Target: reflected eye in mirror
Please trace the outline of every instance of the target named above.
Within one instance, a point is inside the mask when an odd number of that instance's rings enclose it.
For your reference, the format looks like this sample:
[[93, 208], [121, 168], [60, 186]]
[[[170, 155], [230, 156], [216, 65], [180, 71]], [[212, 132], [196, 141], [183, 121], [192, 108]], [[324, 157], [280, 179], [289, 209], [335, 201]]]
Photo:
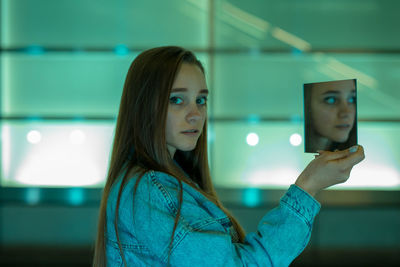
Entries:
[[336, 97], [332, 96], [329, 96], [324, 98], [324, 102], [328, 104], [335, 104], [337, 102]]

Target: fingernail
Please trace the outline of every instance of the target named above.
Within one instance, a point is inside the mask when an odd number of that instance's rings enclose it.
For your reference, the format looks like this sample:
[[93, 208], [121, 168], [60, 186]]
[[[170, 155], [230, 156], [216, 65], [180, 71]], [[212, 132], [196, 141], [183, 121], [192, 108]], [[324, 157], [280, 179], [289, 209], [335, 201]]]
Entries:
[[354, 146], [350, 148], [349, 147], [349, 152], [352, 153], [356, 152], [358, 149], [358, 145], [356, 145]]

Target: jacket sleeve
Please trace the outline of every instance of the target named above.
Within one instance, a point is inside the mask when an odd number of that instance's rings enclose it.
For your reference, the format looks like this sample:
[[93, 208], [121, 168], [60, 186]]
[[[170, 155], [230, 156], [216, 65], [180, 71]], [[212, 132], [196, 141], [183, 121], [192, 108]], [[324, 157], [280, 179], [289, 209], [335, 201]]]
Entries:
[[256, 263], [261, 266], [288, 266], [304, 249], [309, 242], [314, 218], [319, 211], [320, 205], [314, 198], [300, 188], [295, 185], [291, 185], [289, 189], [281, 199], [279, 206], [266, 214], [261, 220], [258, 225], [258, 231], [255, 233], [250, 233], [246, 236], [244, 245], [236, 245], [236, 251], [241, 263], [246, 264]]
[[148, 197], [140, 193], [143, 187], [139, 186], [138, 196], [135, 200], [134, 225], [130, 231], [139, 244], [144, 247], [150, 252], [147, 258], [137, 256], [153, 266], [166, 265], [168, 262], [172, 266], [288, 266], [305, 248], [310, 238], [313, 221], [320, 208], [319, 203], [304, 191], [295, 185], [291, 185], [289, 189], [281, 199], [279, 206], [267, 213], [260, 221], [257, 232], [247, 234], [244, 243], [233, 243], [226, 222], [223, 217], [209, 215], [210, 205], [215, 205], [208, 201], [201, 201], [183, 189], [183, 201], [180, 218], [174, 236], [171, 248], [170, 245], [171, 236], [177, 209], [178, 187], [172, 183], [159, 183], [153, 178], [153, 182], [145, 183], [153, 189], [147, 188], [142, 192], [150, 192]]

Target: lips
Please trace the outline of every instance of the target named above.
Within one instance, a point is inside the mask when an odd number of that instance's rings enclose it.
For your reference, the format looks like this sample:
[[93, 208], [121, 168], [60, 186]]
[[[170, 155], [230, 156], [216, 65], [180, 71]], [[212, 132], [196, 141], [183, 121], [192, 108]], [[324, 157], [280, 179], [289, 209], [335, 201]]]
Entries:
[[346, 129], [350, 128], [350, 124], [341, 124], [334, 126], [339, 129]]
[[189, 134], [194, 134], [199, 132], [199, 130], [195, 129], [191, 129], [189, 130], [183, 131], [180, 133]]
[[186, 136], [192, 137], [196, 137], [196, 139], [199, 135], [199, 133], [200, 131], [196, 129], [190, 129], [183, 131], [180, 133]]

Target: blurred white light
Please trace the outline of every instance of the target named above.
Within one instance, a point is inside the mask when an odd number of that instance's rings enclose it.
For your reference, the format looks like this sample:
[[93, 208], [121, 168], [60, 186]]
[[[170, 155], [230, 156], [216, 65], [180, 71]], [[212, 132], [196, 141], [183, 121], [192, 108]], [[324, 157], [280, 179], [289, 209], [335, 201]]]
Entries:
[[299, 146], [302, 142], [302, 138], [300, 134], [294, 133], [296, 134], [292, 134], [290, 137], [290, 141], [291, 145], [295, 146]]
[[[255, 187], [267, 185], [271, 187], [286, 187], [289, 185], [294, 183], [296, 178], [299, 174], [299, 170], [292, 166], [275, 166], [267, 169], [262, 168], [253, 170], [246, 174], [245, 178], [243, 180], [248, 184]], [[279, 179], [276, 178], [279, 177]]]
[[[331, 189], [355, 189], [359, 188], [366, 189], [370, 188], [374, 189], [379, 188], [391, 188], [395, 190], [400, 190], [400, 178], [399, 171], [394, 168], [393, 166], [389, 166], [385, 164], [372, 162], [367, 159], [357, 166], [352, 170], [350, 178], [345, 183], [336, 185]], [[378, 182], [377, 177], [379, 177]]]
[[[105, 180], [108, 161], [108, 151], [112, 144], [112, 126], [108, 124], [104, 124], [73, 126], [72, 127], [65, 123], [61, 123], [52, 127], [34, 128], [43, 135], [40, 145], [32, 145], [27, 148], [23, 156], [19, 159], [17, 167], [11, 168], [12, 183], [20, 185], [39, 186], [77, 186], [84, 187], [101, 186]], [[81, 193], [73, 191], [70, 200], [72, 204], [77, 204], [81, 203]], [[84, 145], [71, 145], [71, 138], [76, 143], [84, 141]], [[32, 127], [25, 132], [31, 131]]]
[[[22, 184], [34, 185], [79, 186], [86, 186], [98, 184], [104, 179], [105, 175], [102, 168], [95, 160], [96, 155], [104, 152], [106, 147], [87, 147], [81, 146], [75, 147], [68, 144], [60, 142], [60, 137], [52, 142], [49, 142], [37, 147], [27, 154], [15, 174], [15, 180]], [[54, 178], [56, 173], [57, 179]]]
[[42, 137], [40, 132], [36, 130], [31, 130], [33, 131], [28, 132], [27, 137], [28, 142], [33, 143], [31, 144], [36, 144], [40, 142]]
[[73, 130], [70, 134], [69, 138], [71, 143], [74, 144], [81, 144], [85, 141], [85, 137], [86, 137], [84, 133], [80, 130]]
[[11, 130], [9, 125], [2, 125], [1, 130], [1, 157], [1, 164], [3, 171], [2, 176], [7, 179], [9, 176], [11, 157]]
[[246, 141], [248, 145], [253, 146], [257, 145], [259, 141], [259, 137], [258, 136], [256, 133], [249, 133], [246, 138]]

